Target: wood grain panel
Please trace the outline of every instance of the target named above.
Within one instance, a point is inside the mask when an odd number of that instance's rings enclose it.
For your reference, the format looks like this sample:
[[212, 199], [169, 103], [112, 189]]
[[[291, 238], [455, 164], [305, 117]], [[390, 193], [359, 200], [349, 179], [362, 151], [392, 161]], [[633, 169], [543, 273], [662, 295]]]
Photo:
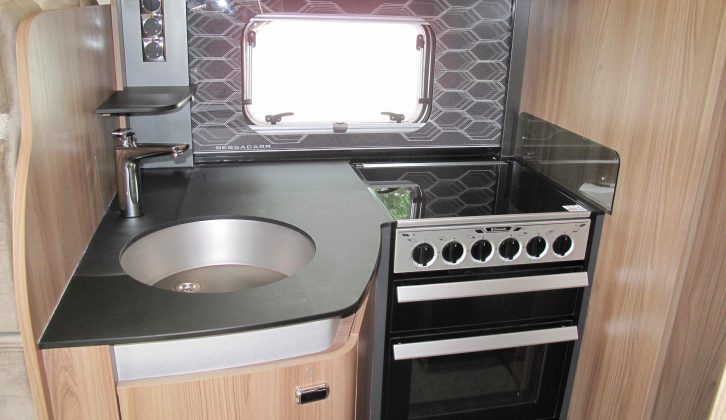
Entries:
[[375, 276], [371, 279], [364, 308], [358, 312], [353, 329], [353, 333], [358, 340], [357, 349], [356, 388], [355, 418], [362, 420], [370, 419], [370, 410], [372, 371], [372, 356], [374, 316], [374, 304], [368, 304], [368, 299], [374, 299], [376, 279]]
[[[121, 417], [125, 420], [239, 419], [296, 420], [353, 420], [355, 416], [356, 394], [356, 374], [358, 362], [358, 340], [367, 310], [367, 298], [355, 315], [344, 319], [332, 348], [322, 353], [252, 366], [200, 373], [159, 378], [118, 382], [117, 388]], [[309, 386], [323, 383], [329, 384], [330, 394], [326, 400], [300, 405], [295, 402], [295, 390], [297, 386]], [[346, 330], [349, 334], [346, 341], [340, 339]]]
[[[161, 383], [156, 385], [138, 385], [119, 383], [118, 392], [121, 414], [123, 420], [144, 419], [154, 420], [239, 419], [293, 420], [298, 419], [323, 420], [345, 420], [354, 418], [356, 346], [354, 339], [334, 357], [325, 358], [320, 361], [272, 369], [268, 368], [230, 375], [216, 375], [197, 380]], [[325, 400], [303, 405], [296, 404], [294, 394], [296, 386], [306, 386], [327, 383], [330, 387], [330, 396]]]
[[710, 415], [710, 420], [721, 420], [726, 418], [726, 366], [723, 371], [719, 387], [717, 393]]
[[[31, 24], [36, 15], [31, 15], [19, 24], [17, 39], [18, 88], [22, 119], [21, 126], [21, 140], [20, 144], [13, 201], [13, 214], [12, 227], [13, 279], [15, 291], [18, 325], [22, 340], [29, 382], [36, 416], [40, 419], [50, 419], [52, 412], [40, 351], [36, 346], [35, 324], [39, 321], [33, 317], [31, 311], [33, 304], [29, 285], [26, 278], [25, 222], [26, 223], [25, 209], [27, 193], [27, 167], [32, 145], [32, 119], [30, 115], [30, 82], [27, 76], [28, 62], [29, 33]], [[21, 162], [25, 162], [25, 170], [21, 170]]]
[[[120, 0], [110, 0], [112, 32], [114, 69], [115, 75], [114, 90], [123, 90], [124, 88], [125, 71], [123, 59], [123, 48], [120, 9], [118, 4]], [[112, 118], [118, 128], [128, 128], [128, 117], [124, 116], [117, 116]]]
[[[18, 161], [13, 210], [13, 263], [18, 315], [36, 410], [40, 419], [52, 416], [43, 364], [36, 344], [68, 281], [114, 193], [112, 152], [102, 120], [95, 115], [95, 108], [114, 88], [114, 74], [109, 7], [85, 7], [81, 8], [46, 12], [28, 17], [19, 27], [17, 41], [19, 92], [21, 111], [21, 140]], [[81, 400], [89, 396], [77, 396]]]
[[[691, 248], [698, 240], [694, 234], [701, 206], [713, 198], [702, 194], [699, 184], [706, 178], [704, 163], [713, 152], [717, 139], [714, 122], [724, 117], [718, 103], [724, 66], [725, 0], [663, 1], [604, 0], [593, 2], [571, 0], [545, 0], [533, 2], [521, 109], [618, 150], [622, 160], [614, 213], [606, 219], [580, 361], [569, 416], [573, 419], [649, 419], [667, 354], [675, 312], [688, 275], [706, 275], [688, 271], [689, 257], [682, 250]], [[704, 319], [719, 315], [702, 312]]]
[[84, 347], [43, 350], [43, 360], [46, 370], [53, 410], [53, 418], [73, 420], [78, 419], [111, 420], [120, 419], [115, 390], [115, 375], [110, 346], [97, 346], [95, 347]]
[[[726, 182], [726, 118], [717, 118], [712, 121], [714, 126], [711, 131], [715, 134], [713, 148], [703, 161], [703, 177], [697, 203], [697, 225], [692, 232], [694, 236], [690, 248], [686, 253], [686, 266], [679, 299], [668, 345], [659, 386], [655, 395], [655, 403], [652, 419], [707, 419], [726, 361], [726, 194], [723, 187]], [[717, 101], [716, 115], [726, 116], [726, 72], [722, 72]], [[726, 35], [720, 47], [726, 52]], [[722, 27], [726, 28], [726, 13]]]

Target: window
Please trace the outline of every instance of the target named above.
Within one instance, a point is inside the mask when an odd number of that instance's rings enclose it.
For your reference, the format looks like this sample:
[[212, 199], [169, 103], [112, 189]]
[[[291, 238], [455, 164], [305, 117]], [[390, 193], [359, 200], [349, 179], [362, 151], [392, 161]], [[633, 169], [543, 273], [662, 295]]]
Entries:
[[431, 67], [433, 51], [433, 37], [429, 25], [419, 19], [407, 18], [363, 18], [311, 15], [259, 15], [250, 20], [244, 32], [244, 111], [253, 129], [264, 134], [286, 134], [368, 132], [404, 132], [419, 129], [428, 117], [431, 106]]

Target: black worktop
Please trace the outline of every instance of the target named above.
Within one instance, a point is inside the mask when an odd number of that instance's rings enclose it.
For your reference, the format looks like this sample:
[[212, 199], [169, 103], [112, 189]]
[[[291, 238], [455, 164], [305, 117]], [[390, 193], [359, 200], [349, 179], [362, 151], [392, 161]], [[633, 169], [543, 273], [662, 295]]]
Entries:
[[[122, 219], [113, 204], [104, 217], [57, 307], [39, 343], [41, 348], [145, 342], [238, 332], [346, 315], [355, 311], [376, 268], [379, 253], [381, 225], [391, 221], [347, 162], [307, 162], [303, 163], [258, 163], [144, 171], [142, 182], [145, 215], [136, 219]], [[184, 294], [148, 286], [127, 276], [120, 267], [119, 256], [124, 246], [137, 236], [166, 224], [210, 218], [243, 217], [272, 219], [293, 225], [307, 233], [315, 241], [316, 253], [311, 261], [294, 275], [274, 283], [240, 292], [213, 294]]]

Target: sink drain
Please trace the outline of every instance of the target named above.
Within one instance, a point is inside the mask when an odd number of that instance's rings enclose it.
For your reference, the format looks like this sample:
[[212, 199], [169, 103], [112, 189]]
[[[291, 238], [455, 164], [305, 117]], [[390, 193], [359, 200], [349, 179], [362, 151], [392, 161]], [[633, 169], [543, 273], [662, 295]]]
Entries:
[[199, 283], [195, 282], [183, 282], [181, 283], [180, 283], [175, 286], [175, 290], [178, 292], [189, 293], [193, 293], [198, 292], [201, 286]]

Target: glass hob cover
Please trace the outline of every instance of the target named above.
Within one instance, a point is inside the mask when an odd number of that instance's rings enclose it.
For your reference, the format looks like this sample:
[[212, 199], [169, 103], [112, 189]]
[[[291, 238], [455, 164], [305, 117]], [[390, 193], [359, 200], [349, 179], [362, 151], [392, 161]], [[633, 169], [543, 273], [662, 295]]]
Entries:
[[578, 209], [576, 201], [558, 189], [545, 178], [515, 162], [503, 161], [481, 162], [382, 164], [359, 164], [354, 166], [362, 179], [366, 181], [395, 220], [480, 216], [510, 214], [559, 212]]

